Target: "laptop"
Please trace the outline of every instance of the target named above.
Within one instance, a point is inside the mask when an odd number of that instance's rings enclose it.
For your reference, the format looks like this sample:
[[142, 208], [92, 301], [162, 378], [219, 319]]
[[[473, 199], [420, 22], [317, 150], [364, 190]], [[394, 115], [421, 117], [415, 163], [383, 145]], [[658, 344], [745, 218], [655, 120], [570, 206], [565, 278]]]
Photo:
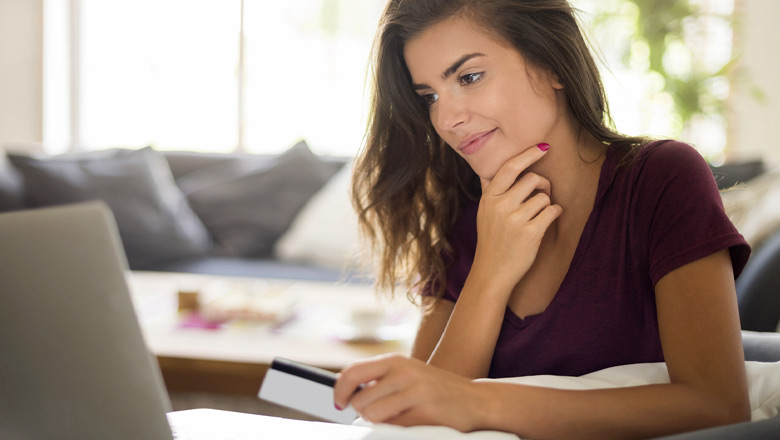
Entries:
[[166, 414], [171, 408], [157, 363], [146, 348], [130, 297], [125, 277], [127, 266], [115, 222], [109, 208], [100, 201], [80, 204], [0, 214], [0, 439], [124, 439], [169, 440], [174, 439], [169, 421], [176, 421], [177, 438], [189, 438], [190, 431], [197, 431], [197, 438], [221, 439], [226, 430], [214, 424], [234, 425], [229, 438], [245, 438], [235, 431], [235, 420], [241, 420], [248, 438], [311, 438], [312, 430], [331, 438], [363, 438], [368, 428], [289, 420], [211, 410]]

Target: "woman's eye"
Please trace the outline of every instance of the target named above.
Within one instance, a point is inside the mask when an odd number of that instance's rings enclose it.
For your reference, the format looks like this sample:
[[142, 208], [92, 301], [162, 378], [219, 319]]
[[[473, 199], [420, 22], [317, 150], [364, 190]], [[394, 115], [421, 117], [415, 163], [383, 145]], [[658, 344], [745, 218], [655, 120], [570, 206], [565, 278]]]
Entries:
[[430, 93], [432, 94], [426, 94], [422, 95], [422, 98], [426, 105], [429, 106], [436, 102], [438, 99], [438, 94], [434, 93]]
[[481, 77], [483, 73], [481, 72], [476, 72], [478, 73], [473, 73], [465, 74], [459, 77], [459, 80], [462, 85], [469, 85], [474, 83], [478, 81]]

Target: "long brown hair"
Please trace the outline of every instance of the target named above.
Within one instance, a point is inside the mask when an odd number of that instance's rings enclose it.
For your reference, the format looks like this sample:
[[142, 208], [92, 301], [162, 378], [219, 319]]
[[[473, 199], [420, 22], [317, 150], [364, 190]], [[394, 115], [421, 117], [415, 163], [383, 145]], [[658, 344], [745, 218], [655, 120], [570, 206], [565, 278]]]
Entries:
[[480, 198], [479, 179], [466, 162], [442, 141], [432, 126], [427, 108], [413, 89], [403, 52], [406, 43], [434, 24], [455, 16], [467, 17], [519, 51], [530, 64], [551, 71], [562, 83], [568, 106], [581, 128], [612, 148], [622, 148], [629, 154], [645, 139], [623, 136], [612, 128], [604, 90], [598, 70], [580, 30], [573, 10], [566, 0], [390, 0], [385, 9], [377, 32], [372, 55], [372, 104], [365, 144], [354, 164], [352, 196], [363, 233], [371, 240], [380, 257], [377, 278], [378, 287], [393, 291], [402, 282], [412, 299], [415, 286], [430, 286], [437, 296], [444, 291], [447, 263], [455, 257], [446, 239], [466, 202]]

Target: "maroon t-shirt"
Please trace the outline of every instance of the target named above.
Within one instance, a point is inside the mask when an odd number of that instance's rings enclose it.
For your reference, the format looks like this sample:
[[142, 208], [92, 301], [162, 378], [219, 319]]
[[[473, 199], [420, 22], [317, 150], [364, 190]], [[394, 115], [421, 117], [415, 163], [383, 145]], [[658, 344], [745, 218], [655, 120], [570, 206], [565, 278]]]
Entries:
[[[489, 377], [509, 377], [545, 374], [577, 376], [612, 366], [664, 360], [659, 334], [654, 291], [655, 283], [674, 269], [729, 247], [735, 278], [741, 272], [750, 254], [750, 248], [727, 217], [712, 173], [703, 158], [689, 145], [673, 141], [655, 141], [643, 148], [631, 164], [615, 172], [619, 154], [610, 149], [602, 166], [594, 207], [587, 221], [568, 271], [555, 297], [544, 312], [521, 319], [507, 307], [489, 371]], [[456, 301], [472, 265], [477, 240], [476, 229], [477, 203], [466, 206], [449, 237], [457, 257], [448, 270], [444, 298]]]

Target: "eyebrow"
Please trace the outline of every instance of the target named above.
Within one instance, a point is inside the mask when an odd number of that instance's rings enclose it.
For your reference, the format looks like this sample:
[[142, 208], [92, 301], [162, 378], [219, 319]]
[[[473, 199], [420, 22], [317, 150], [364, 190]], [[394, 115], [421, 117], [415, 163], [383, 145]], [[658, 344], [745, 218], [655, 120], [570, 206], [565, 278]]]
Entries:
[[[457, 71], [463, 64], [472, 59], [478, 57], [486, 55], [480, 53], [472, 53], [464, 55], [457, 60], [444, 71], [441, 76], [442, 80], [445, 80]], [[416, 90], [431, 88], [428, 84], [413, 84], [413, 89]]]

